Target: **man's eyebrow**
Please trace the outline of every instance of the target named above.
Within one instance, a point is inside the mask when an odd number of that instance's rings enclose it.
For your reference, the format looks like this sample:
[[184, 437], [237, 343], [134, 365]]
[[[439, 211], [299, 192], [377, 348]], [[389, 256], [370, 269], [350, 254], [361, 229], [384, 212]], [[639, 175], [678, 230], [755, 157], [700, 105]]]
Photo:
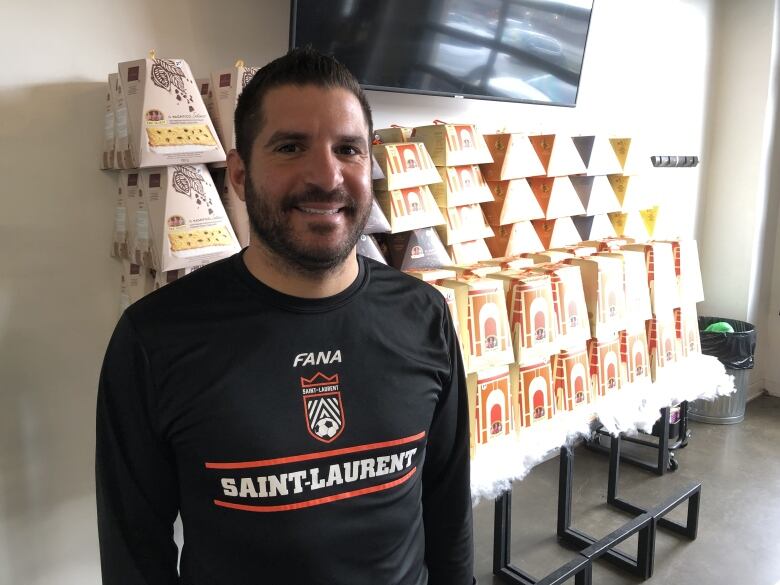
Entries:
[[365, 144], [367, 141], [366, 136], [360, 135], [344, 135], [339, 138], [339, 142], [350, 144], [356, 144], [354, 143]]
[[266, 143], [265, 146], [267, 147], [282, 141], [301, 141], [306, 140], [310, 137], [308, 134], [301, 132], [280, 130], [273, 133]]

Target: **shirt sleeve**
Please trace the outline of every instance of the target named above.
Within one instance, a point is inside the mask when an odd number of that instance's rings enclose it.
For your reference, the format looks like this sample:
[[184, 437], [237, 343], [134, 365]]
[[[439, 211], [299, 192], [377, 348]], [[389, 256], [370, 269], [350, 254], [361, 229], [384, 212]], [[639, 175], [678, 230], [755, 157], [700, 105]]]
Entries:
[[178, 512], [178, 491], [175, 467], [169, 448], [160, 438], [153, 421], [154, 394], [149, 358], [129, 317], [126, 312], [116, 327], [108, 347], [100, 377], [97, 403], [95, 464], [98, 526], [103, 585], [172, 585], [178, 583], [177, 566], [177, 548], [173, 539], [173, 523]]
[[426, 548], [425, 557], [429, 573], [428, 585], [471, 585], [473, 581], [473, 535], [470, 487], [469, 424], [467, 387], [460, 347], [449, 313], [445, 306], [443, 333], [447, 344], [450, 363], [450, 377], [443, 388], [433, 419], [428, 439], [423, 475], [423, 516]]

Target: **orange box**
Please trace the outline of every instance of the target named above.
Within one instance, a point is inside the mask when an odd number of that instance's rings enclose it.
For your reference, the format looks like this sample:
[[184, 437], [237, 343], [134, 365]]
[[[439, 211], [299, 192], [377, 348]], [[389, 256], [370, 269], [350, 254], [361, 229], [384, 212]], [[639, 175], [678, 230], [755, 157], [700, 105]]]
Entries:
[[428, 185], [441, 182], [441, 177], [424, 145], [419, 143], [389, 143], [372, 146], [372, 153], [385, 178], [374, 180], [374, 188], [380, 191], [393, 191], [423, 185]]
[[498, 266], [502, 270], [519, 270], [533, 266], [534, 262], [529, 258], [521, 256], [505, 256], [501, 257], [497, 257], [482, 261], [479, 263], [488, 266]]
[[552, 364], [555, 405], [556, 411], [571, 411], [592, 401], [588, 354], [584, 343], [579, 347], [566, 349], [553, 356]]
[[678, 357], [686, 357], [692, 354], [701, 354], [701, 344], [696, 307], [694, 303], [684, 303], [680, 308], [674, 309], [676, 346], [676, 353]]
[[548, 177], [554, 177], [585, 173], [587, 169], [570, 136], [558, 134], [528, 136], [543, 166]]
[[651, 242], [643, 244], [628, 244], [622, 249], [640, 251], [644, 253], [649, 287], [652, 311], [654, 315], [671, 313], [674, 308], [680, 307], [680, 299], [678, 291], [674, 262], [674, 255], [672, 245], [667, 242]]
[[493, 195], [488, 185], [485, 181], [478, 165], [465, 165], [452, 167], [437, 167], [443, 182], [431, 185], [431, 192], [439, 207], [452, 207], [493, 201]]
[[516, 390], [517, 406], [514, 410], [516, 429], [527, 428], [552, 418], [555, 412], [552, 385], [551, 367], [549, 363], [540, 363], [527, 366], [521, 366], [515, 365], [509, 368], [512, 379], [512, 387]]
[[376, 198], [382, 210], [389, 220], [391, 233], [396, 233], [415, 230], [444, 224], [446, 220], [440, 211], [427, 185], [422, 185], [389, 191], [375, 191]]
[[562, 217], [555, 219], [547, 219], [531, 220], [533, 225], [541, 242], [546, 249], [579, 244], [581, 239], [571, 217]]
[[531, 222], [527, 221], [522, 221], [514, 224], [497, 226], [494, 230], [494, 236], [487, 239], [487, 245], [493, 257], [515, 256], [530, 252], [539, 252], [545, 249], [545, 248]]
[[414, 128], [409, 140], [425, 144], [433, 162], [437, 166], [454, 166], [489, 163], [494, 161], [482, 136], [473, 125], [465, 124], [436, 124]]
[[623, 284], [623, 263], [621, 259], [596, 255], [586, 258], [571, 258], [563, 262], [579, 267], [584, 291], [592, 337], [603, 340], [609, 340], [615, 338], [619, 330], [625, 329], [626, 313], [626, 299]]
[[562, 348], [584, 345], [587, 340], [591, 337], [591, 333], [580, 268], [577, 266], [563, 263], [538, 265], [531, 270], [535, 272], [548, 275], [551, 281], [554, 308], [557, 321], [559, 334], [557, 340], [557, 347]]
[[544, 218], [544, 213], [526, 178], [495, 182], [487, 182], [493, 196], [493, 200], [482, 204], [483, 210], [489, 224], [495, 226], [512, 224], [521, 221]]
[[602, 340], [593, 339], [588, 342], [588, 347], [590, 367], [591, 387], [600, 398], [610, 392], [619, 390], [621, 386], [620, 367], [620, 345], [617, 334], [612, 339]]
[[540, 206], [544, 212], [544, 219], [553, 219], [584, 214], [585, 209], [569, 177], [534, 177], [527, 180]]
[[676, 349], [676, 331], [674, 315], [672, 311], [658, 315], [647, 321], [647, 331], [648, 351], [650, 363], [652, 380], [655, 382], [662, 378], [664, 368], [677, 360]]
[[510, 270], [491, 274], [490, 278], [500, 280], [507, 295], [507, 304], [509, 311], [509, 322], [512, 333], [512, 342], [515, 352], [516, 364], [527, 365], [549, 360], [550, 356], [557, 350], [558, 326], [554, 310], [553, 294], [550, 276], [529, 270], [514, 271]]
[[513, 404], [509, 366], [500, 367], [483, 370], [467, 375], [467, 382], [471, 427], [471, 445], [472, 457], [478, 446], [487, 444], [492, 440], [499, 437], [510, 435], [514, 430]]
[[628, 383], [638, 382], [643, 380], [650, 381], [651, 379], [647, 339], [645, 330], [635, 333], [628, 333], [625, 331], [620, 331], [619, 336], [620, 343], [621, 375], [621, 379]]
[[482, 164], [482, 169], [486, 179], [490, 181], [499, 181], [544, 175], [545, 169], [527, 136], [520, 134], [500, 133], [496, 134], [484, 134], [484, 139], [493, 159], [493, 163]]
[[454, 290], [460, 326], [465, 371], [471, 373], [484, 369], [514, 363], [514, 356], [503, 288], [501, 283], [492, 279], [475, 279], [468, 280], [441, 280], [439, 285]]

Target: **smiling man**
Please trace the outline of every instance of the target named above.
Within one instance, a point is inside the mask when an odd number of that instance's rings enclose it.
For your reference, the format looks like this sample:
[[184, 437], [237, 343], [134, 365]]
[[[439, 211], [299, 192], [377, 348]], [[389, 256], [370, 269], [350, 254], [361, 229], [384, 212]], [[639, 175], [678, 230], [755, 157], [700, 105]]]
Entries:
[[[246, 204], [252, 227], [251, 245], [235, 257], [207, 266], [134, 304], [123, 314], [107, 350], [98, 395], [96, 464], [99, 532], [104, 585], [137, 584], [466, 585], [472, 583], [473, 555], [469, 478], [467, 397], [458, 342], [444, 301], [436, 290], [388, 267], [356, 255], [354, 247], [371, 208], [371, 109], [352, 74], [335, 61], [309, 50], [295, 50], [262, 68], [242, 93], [236, 112], [237, 150], [228, 154], [228, 176]], [[184, 540], [179, 571], [171, 527], [178, 513], [183, 520]]]

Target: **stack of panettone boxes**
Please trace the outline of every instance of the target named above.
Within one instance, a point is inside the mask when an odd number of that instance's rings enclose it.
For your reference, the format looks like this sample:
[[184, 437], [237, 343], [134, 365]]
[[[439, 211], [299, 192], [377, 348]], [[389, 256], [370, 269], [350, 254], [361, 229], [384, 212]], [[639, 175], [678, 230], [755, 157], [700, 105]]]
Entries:
[[479, 164], [491, 162], [492, 158], [483, 138], [472, 124], [442, 124], [414, 127], [409, 140], [424, 144], [442, 180], [431, 186], [432, 194], [445, 219], [445, 223], [437, 228], [440, 236], [447, 247], [453, 262], [460, 265], [468, 265], [492, 257], [484, 239], [493, 236], [493, 231], [486, 223], [480, 203], [494, 199], [482, 175]]
[[483, 136], [494, 162], [481, 165], [481, 169], [495, 200], [482, 204], [486, 219], [496, 235], [486, 241], [493, 257], [513, 257], [523, 253], [542, 251], [544, 248], [531, 222], [544, 217], [544, 213], [531, 189], [527, 178], [545, 175], [545, 171], [528, 137], [522, 134], [498, 133]]
[[382, 175], [374, 180], [374, 190], [379, 206], [389, 221], [390, 235], [386, 240], [391, 264], [399, 269], [404, 270], [439, 268], [451, 262], [433, 226], [442, 225], [445, 221], [438, 208], [431, 192], [431, 185], [441, 182], [441, 178], [424, 144], [407, 141], [411, 129], [394, 127], [375, 131], [377, 139], [371, 150]]
[[106, 133], [101, 168], [118, 170], [117, 202], [112, 254], [123, 260], [121, 297], [123, 306], [138, 299], [152, 289], [204, 264], [226, 257], [238, 251], [239, 245], [206, 164], [225, 160], [225, 154], [188, 64], [180, 59], [159, 59], [153, 54], [147, 58], [119, 64], [117, 73], [109, 75], [106, 111]]

